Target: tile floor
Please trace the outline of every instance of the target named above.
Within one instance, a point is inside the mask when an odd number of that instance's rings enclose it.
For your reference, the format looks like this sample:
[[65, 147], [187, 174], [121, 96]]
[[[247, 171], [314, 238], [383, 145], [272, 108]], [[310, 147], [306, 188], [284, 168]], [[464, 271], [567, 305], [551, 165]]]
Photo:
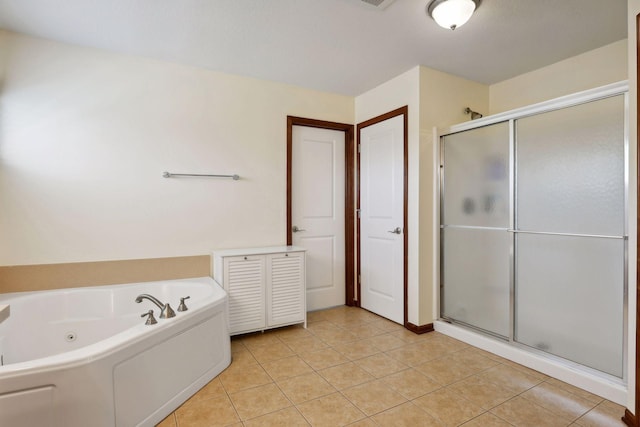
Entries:
[[307, 329], [297, 326], [231, 338], [233, 364], [158, 425], [162, 427], [255, 426], [463, 426], [468, 427], [533, 426], [563, 426], [584, 427], [625, 426], [620, 420], [625, 408], [597, 396], [436, 332], [416, 335], [395, 324], [364, 310], [347, 307], [309, 313]]

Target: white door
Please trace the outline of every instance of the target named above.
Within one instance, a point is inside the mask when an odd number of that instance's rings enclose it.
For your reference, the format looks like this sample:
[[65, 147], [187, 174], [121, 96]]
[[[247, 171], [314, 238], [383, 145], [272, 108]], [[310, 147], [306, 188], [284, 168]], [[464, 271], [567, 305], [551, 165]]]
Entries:
[[345, 192], [345, 132], [302, 126], [292, 126], [292, 244], [306, 249], [307, 310], [316, 310], [345, 304]]
[[404, 116], [400, 115], [360, 129], [360, 236], [361, 252], [360, 257], [361, 307], [401, 324], [404, 323], [404, 139]]

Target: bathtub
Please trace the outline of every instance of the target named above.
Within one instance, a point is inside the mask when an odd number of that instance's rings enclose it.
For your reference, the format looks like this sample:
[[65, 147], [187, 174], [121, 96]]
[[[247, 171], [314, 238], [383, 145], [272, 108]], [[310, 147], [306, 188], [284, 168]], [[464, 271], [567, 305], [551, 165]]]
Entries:
[[[22, 427], [153, 426], [169, 414], [230, 364], [230, 341], [227, 324], [227, 297], [225, 291], [209, 277], [111, 286], [8, 294], [0, 295], [0, 305], [10, 304], [10, 316], [0, 324], [0, 426]], [[156, 325], [146, 325], [141, 314], [153, 309], [157, 318], [160, 310], [148, 300], [136, 303], [136, 295], [148, 293], [177, 309], [180, 297], [191, 296], [186, 302], [189, 309], [170, 319], [159, 319]]]

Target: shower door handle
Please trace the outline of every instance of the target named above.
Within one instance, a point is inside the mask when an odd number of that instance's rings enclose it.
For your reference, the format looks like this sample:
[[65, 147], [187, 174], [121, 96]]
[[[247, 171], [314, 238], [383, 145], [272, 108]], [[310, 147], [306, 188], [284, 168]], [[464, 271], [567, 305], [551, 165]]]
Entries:
[[402, 233], [402, 229], [399, 227], [397, 227], [393, 230], [387, 232], [389, 233], [396, 234], [400, 234]]

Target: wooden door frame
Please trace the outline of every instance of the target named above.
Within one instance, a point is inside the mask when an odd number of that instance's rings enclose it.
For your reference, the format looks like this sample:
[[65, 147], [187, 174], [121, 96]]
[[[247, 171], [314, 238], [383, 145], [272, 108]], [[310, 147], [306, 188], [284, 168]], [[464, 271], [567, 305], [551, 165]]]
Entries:
[[355, 186], [354, 167], [355, 156], [354, 135], [354, 125], [292, 116], [287, 116], [287, 128], [286, 197], [286, 237], [287, 245], [292, 245], [292, 147], [293, 141], [292, 131], [293, 126], [301, 126], [341, 131], [345, 133], [345, 208], [344, 213], [345, 221], [345, 305], [354, 306], [355, 262], [355, 249], [354, 245], [355, 235], [355, 211], [354, 190]]
[[[640, 314], [640, 276], [638, 273], [640, 270], [640, 197], [638, 197], [637, 204], [637, 213], [636, 222], [637, 226], [636, 235], [636, 315], [635, 329], [636, 341], [636, 346], [633, 353], [635, 357], [635, 409], [633, 414], [627, 407], [621, 420], [631, 427], [640, 427], [638, 413], [640, 410], [640, 365], [638, 355], [638, 346], [640, 342], [639, 326]], [[640, 76], [638, 72], [640, 69], [640, 13], [636, 17], [636, 24], [635, 28], [636, 36], [635, 40], [636, 46], [636, 140], [637, 151], [636, 156], [637, 163], [635, 172], [637, 180], [636, 185], [637, 194], [640, 194], [640, 169], [637, 168], [640, 164], [640, 116], [638, 113], [638, 99], [640, 99]]]
[[[361, 136], [361, 130], [366, 127], [376, 124], [394, 117], [402, 115], [404, 123], [404, 155], [403, 164], [404, 168], [403, 221], [404, 255], [403, 270], [403, 306], [404, 318], [403, 320], [405, 328], [412, 330], [419, 328], [408, 323], [408, 107], [406, 105], [397, 109], [357, 124], [357, 130], [358, 144], [360, 144]], [[361, 271], [360, 220], [358, 215], [357, 222], [356, 240], [357, 250], [356, 269], [357, 277], [360, 278]], [[359, 279], [357, 282], [357, 306], [361, 307], [361, 284]], [[357, 212], [360, 212], [360, 185], [357, 186]], [[357, 176], [360, 177], [360, 150], [358, 150], [357, 157]]]

